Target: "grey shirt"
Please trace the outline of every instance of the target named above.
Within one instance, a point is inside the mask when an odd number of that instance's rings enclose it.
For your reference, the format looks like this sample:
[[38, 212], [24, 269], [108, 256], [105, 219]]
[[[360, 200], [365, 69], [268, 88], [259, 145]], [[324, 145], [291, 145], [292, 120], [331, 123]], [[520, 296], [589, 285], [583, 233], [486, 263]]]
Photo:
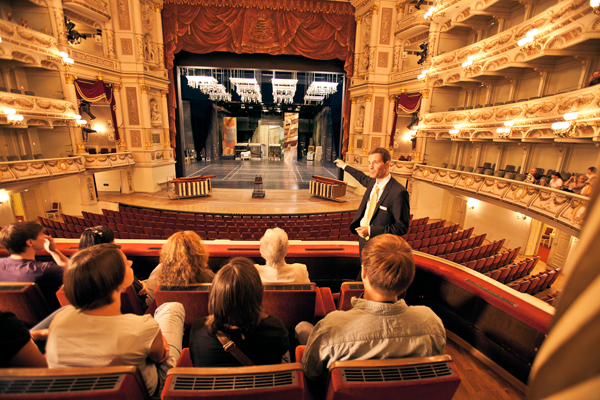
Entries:
[[329, 365], [336, 361], [378, 359], [413, 357], [422, 357], [443, 354], [445, 346], [446, 334], [442, 322], [429, 307], [421, 306], [407, 306], [404, 299], [392, 304], [352, 298], [353, 309], [346, 311], [335, 311], [329, 314], [316, 325], [308, 340], [302, 362], [306, 377], [313, 380], [322, 380], [326, 378]]

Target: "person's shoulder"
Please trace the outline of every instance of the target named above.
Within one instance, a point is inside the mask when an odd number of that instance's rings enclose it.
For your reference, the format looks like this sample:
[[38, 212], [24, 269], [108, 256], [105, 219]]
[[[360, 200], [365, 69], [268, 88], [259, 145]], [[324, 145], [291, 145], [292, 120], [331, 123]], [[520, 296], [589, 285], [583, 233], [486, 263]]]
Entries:
[[263, 327], [268, 327], [282, 329], [287, 330], [287, 329], [284, 324], [277, 316], [273, 315], [268, 315], [268, 316], [264, 318], [260, 321], [259, 325]]

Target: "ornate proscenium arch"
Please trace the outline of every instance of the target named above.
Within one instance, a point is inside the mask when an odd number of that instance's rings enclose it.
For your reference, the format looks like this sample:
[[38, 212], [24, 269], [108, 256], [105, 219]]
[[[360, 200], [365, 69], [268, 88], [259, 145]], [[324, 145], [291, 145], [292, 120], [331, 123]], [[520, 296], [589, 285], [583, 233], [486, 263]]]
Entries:
[[[266, 53], [272, 55], [299, 55], [318, 60], [345, 59], [345, 69], [348, 81], [352, 75], [356, 27], [354, 7], [348, 3], [320, 1], [270, 0], [165, 0], [162, 16], [166, 66], [169, 76], [169, 126], [172, 146], [174, 145], [176, 132], [175, 115], [176, 104], [173, 68], [175, 55], [181, 51], [202, 54], [218, 51], [237, 53]], [[343, 113], [343, 138], [342, 155], [347, 151], [348, 141], [350, 109], [349, 92], [347, 83]]]

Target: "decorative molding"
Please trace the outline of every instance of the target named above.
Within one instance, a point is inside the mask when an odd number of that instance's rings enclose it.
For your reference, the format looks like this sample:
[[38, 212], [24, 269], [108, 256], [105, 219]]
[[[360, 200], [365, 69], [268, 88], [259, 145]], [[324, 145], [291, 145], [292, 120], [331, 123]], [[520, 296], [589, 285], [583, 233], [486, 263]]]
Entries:
[[383, 122], [384, 107], [385, 99], [383, 96], [375, 96], [373, 119], [372, 132], [382, 132]]
[[367, 102], [371, 102], [372, 100], [372, 98], [373, 96], [369, 94], [363, 96], [366, 103]]
[[143, 94], [147, 94], [149, 89], [149, 87], [145, 85], [141, 85], [139, 87], [142, 95]]
[[141, 131], [137, 130], [131, 130], [130, 132], [131, 142], [131, 146], [141, 148], [142, 146], [142, 142]]
[[161, 97], [167, 97], [167, 94], [170, 92], [167, 90], [162, 90], [160, 91]]
[[128, 38], [122, 38], [120, 39], [121, 43], [121, 54], [130, 56], [133, 55], [133, 44], [132, 39]]
[[77, 77], [76, 75], [69, 74], [65, 74], [65, 82], [68, 84], [73, 84]]
[[127, 103], [129, 118], [129, 125], [138, 125], [140, 124], [138, 108], [137, 91], [135, 87], [125, 87], [126, 93]]
[[357, 97], [351, 97], [350, 100], [351, 100], [351, 104], [356, 104], [358, 99]]
[[388, 66], [388, 64], [389, 52], [379, 52], [378, 55], [378, 67], [385, 68], [389, 67]]
[[113, 83], [112, 86], [114, 92], [119, 92], [121, 89], [122, 88], [122, 84], [120, 83]]
[[381, 138], [379, 137], [372, 137], [371, 140], [371, 150], [381, 147]]
[[383, 8], [382, 11], [381, 21], [380, 28], [380, 44], [387, 45], [391, 44], [390, 43], [391, 31], [391, 27], [393, 8]]
[[120, 30], [124, 30], [128, 31], [131, 30], [131, 25], [129, 7], [129, 0], [117, 0], [118, 16], [119, 26]]

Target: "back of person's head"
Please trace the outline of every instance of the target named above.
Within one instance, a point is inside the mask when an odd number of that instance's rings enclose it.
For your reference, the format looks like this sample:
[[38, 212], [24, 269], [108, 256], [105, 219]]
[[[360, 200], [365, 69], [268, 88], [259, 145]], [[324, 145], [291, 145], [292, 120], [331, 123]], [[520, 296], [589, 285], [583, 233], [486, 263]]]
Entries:
[[100, 244], [108, 243], [112, 243], [115, 239], [114, 233], [110, 227], [100, 225], [94, 227], [86, 228], [80, 237], [79, 250], [82, 250], [89, 247]]
[[63, 277], [64, 289], [67, 298], [74, 307], [81, 310], [93, 310], [112, 303], [113, 301], [112, 295], [124, 281], [126, 268], [124, 258], [118, 246], [113, 244], [101, 244], [81, 250], [71, 257]]
[[368, 154], [368, 155], [375, 154], [380, 154], [382, 162], [385, 164], [387, 162], [391, 160], [391, 156], [388, 150], [384, 148], [379, 147], [379, 148], [372, 149]]
[[260, 240], [260, 253], [263, 258], [268, 261], [278, 262], [284, 259], [289, 249], [288, 235], [282, 228], [273, 228], [266, 231]]
[[398, 236], [389, 234], [383, 234], [374, 237], [368, 240], [361, 253], [361, 264], [372, 288], [382, 295], [389, 296], [397, 296], [404, 292], [413, 281], [415, 272], [415, 265], [411, 248], [406, 241]]
[[159, 285], [172, 286], [185, 286], [190, 284], [207, 283], [211, 282], [214, 275], [208, 268], [208, 252], [201, 239], [194, 231], [182, 231], [172, 234], [163, 246], [160, 254], [161, 270], [158, 279]]
[[597, 172], [597, 168], [593, 166], [591, 167], [588, 168], [588, 169], [591, 173], [595, 174]]
[[548, 182], [548, 178], [544, 176], [540, 178], [540, 186], [547, 186]]
[[214, 278], [209, 296], [208, 311], [210, 315], [207, 321], [208, 331], [213, 335], [219, 330], [226, 331], [233, 327], [239, 328], [242, 333], [251, 332], [260, 322], [262, 311], [263, 288], [259, 274], [252, 261], [243, 257], [238, 257], [230, 260], [226, 265], [221, 268]]
[[17, 222], [9, 224], [0, 231], [0, 242], [5, 249], [11, 254], [18, 254], [23, 253], [26, 249], [28, 240], [36, 240], [39, 235], [44, 229], [40, 224], [34, 221], [28, 221], [24, 222]]

